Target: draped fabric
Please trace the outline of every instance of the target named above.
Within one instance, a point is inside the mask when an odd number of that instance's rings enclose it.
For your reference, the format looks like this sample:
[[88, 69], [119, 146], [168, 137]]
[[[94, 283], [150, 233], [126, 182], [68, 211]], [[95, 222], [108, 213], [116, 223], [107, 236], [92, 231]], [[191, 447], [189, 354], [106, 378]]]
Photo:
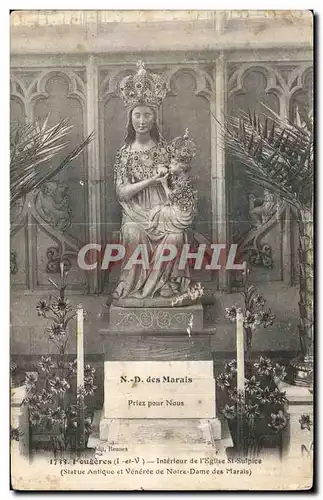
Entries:
[[[187, 291], [190, 281], [190, 274], [187, 266], [181, 271], [178, 266], [183, 244], [187, 242], [186, 230], [192, 220], [192, 211], [185, 212], [175, 205], [167, 205], [167, 199], [162, 185], [158, 184], [145, 189], [127, 201], [119, 200], [122, 208], [121, 241], [127, 251], [122, 265], [119, 282], [114, 294], [115, 298], [133, 297], [138, 299], [152, 297], [157, 295], [168, 296]], [[169, 150], [166, 144], [162, 142], [147, 151], [132, 151], [130, 146], [121, 148], [117, 153], [114, 171], [116, 186], [135, 183], [152, 177], [157, 174], [156, 167], [160, 164], [169, 165]], [[149, 265], [136, 264], [127, 266], [128, 260], [139, 245], [144, 245], [148, 255]], [[167, 245], [174, 245], [177, 249], [176, 257], [168, 262], [163, 262], [159, 268], [155, 265], [158, 253], [164, 248], [165, 254], [168, 254]]]

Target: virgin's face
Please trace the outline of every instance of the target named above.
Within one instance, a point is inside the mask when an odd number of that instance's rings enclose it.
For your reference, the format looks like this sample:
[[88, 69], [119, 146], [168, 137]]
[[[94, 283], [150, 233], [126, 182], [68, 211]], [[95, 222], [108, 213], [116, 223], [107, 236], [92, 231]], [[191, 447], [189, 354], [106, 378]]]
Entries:
[[131, 119], [132, 117], [132, 124], [136, 133], [139, 134], [146, 134], [150, 132], [154, 123], [154, 114], [150, 107], [144, 106], [139, 106], [133, 109]]

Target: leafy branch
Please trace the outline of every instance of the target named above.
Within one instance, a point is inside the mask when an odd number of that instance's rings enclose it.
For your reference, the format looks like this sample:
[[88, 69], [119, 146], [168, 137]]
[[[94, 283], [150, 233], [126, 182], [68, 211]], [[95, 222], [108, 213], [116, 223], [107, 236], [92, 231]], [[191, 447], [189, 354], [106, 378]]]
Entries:
[[11, 204], [15, 203], [21, 197], [48, 181], [75, 159], [84, 151], [93, 139], [94, 131], [83, 141], [79, 144], [59, 162], [56, 166], [52, 163], [56, 156], [69, 145], [68, 135], [73, 127], [72, 125], [68, 125], [68, 119], [63, 119], [57, 124], [52, 126], [48, 126], [49, 115], [42, 124], [35, 120], [27, 124], [15, 123], [11, 126], [10, 135], [10, 200]]
[[[313, 137], [312, 130], [287, 121], [283, 121], [274, 111], [263, 105], [271, 115], [263, 113], [257, 115], [255, 111], [247, 113], [242, 110], [238, 111], [238, 116], [224, 116], [224, 121], [220, 122], [214, 117], [219, 124], [229, 151], [236, 159], [244, 165], [247, 179], [260, 185], [299, 210], [310, 209], [312, 205], [314, 168], [313, 167]], [[307, 120], [308, 126], [311, 126], [311, 121]]]

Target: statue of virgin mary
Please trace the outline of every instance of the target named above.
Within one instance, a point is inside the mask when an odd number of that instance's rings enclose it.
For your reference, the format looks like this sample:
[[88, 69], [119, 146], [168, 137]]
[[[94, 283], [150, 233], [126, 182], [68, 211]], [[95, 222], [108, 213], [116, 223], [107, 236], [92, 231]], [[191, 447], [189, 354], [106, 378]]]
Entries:
[[[156, 207], [163, 207], [167, 202], [164, 186], [170, 161], [171, 149], [162, 138], [157, 125], [157, 110], [166, 96], [167, 86], [163, 76], [145, 71], [143, 62], [139, 61], [137, 73], [124, 78], [120, 84], [120, 94], [128, 112], [128, 122], [125, 143], [117, 153], [114, 169], [115, 188], [118, 200], [122, 208], [121, 239], [120, 243], [125, 247], [126, 253], [122, 266], [118, 284], [113, 294], [114, 300], [122, 306], [123, 299], [152, 299], [156, 297], [172, 298], [186, 292], [190, 282], [190, 274], [187, 265], [183, 270], [178, 267], [182, 244], [187, 243], [186, 224], [181, 222], [180, 218], [174, 218], [167, 230], [156, 223]], [[177, 248], [177, 257], [158, 268], [154, 268], [153, 261], [157, 249], [170, 244]], [[139, 244], [146, 247], [150, 265], [138, 264], [127, 266], [128, 259]]]

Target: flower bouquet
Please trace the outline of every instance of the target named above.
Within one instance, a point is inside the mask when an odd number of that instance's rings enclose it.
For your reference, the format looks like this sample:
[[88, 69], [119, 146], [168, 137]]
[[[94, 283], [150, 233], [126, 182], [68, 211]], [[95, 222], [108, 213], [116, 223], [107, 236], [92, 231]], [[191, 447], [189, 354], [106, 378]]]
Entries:
[[86, 413], [87, 408], [84, 404], [84, 398], [95, 393], [94, 377], [95, 369], [89, 365], [85, 365], [84, 387], [76, 395], [76, 362], [71, 362], [68, 369], [59, 367], [59, 362], [53, 361], [51, 357], [42, 356], [38, 364], [41, 373], [34, 372], [26, 375], [25, 384], [27, 395], [23, 403], [28, 407], [30, 424], [37, 434], [46, 434], [50, 437], [51, 445], [55, 455], [59, 451], [63, 451], [67, 449], [74, 450], [79, 448], [78, 424], [80, 414], [84, 415], [84, 422], [85, 442], [91, 432], [91, 416]]
[[85, 398], [94, 394], [96, 387], [94, 383], [95, 369], [87, 363], [84, 368], [84, 385], [76, 390], [76, 379], [77, 365], [76, 360], [70, 362], [66, 359], [65, 352], [68, 343], [70, 330], [70, 323], [76, 316], [65, 296], [66, 283], [63, 275], [60, 288], [53, 282], [56, 288], [59, 288], [59, 296], [54, 295], [50, 296], [48, 301], [40, 300], [36, 308], [38, 315], [50, 321], [50, 326], [45, 329], [49, 339], [58, 349], [58, 354], [54, 356], [42, 356], [37, 365], [36, 371], [27, 374], [25, 380], [27, 395], [23, 403], [28, 407], [30, 427], [34, 429], [34, 434], [50, 437], [51, 445], [55, 455], [58, 451], [71, 450], [80, 450], [84, 448], [91, 431], [91, 417], [85, 405]]
[[[258, 294], [256, 287], [248, 284], [248, 278], [249, 270], [246, 268], [243, 274], [243, 290], [241, 294], [244, 300], [243, 319], [244, 317], [243, 323], [245, 343], [246, 359], [247, 364], [246, 368], [248, 369], [248, 363], [250, 359], [251, 349], [253, 334], [257, 329], [262, 327], [265, 328], [272, 325], [275, 318], [275, 315], [271, 313], [271, 309], [264, 309], [266, 302], [265, 298], [262, 295]], [[225, 318], [234, 323], [236, 322], [236, 319], [238, 306], [235, 305], [230, 308], [226, 308]]]
[[234, 360], [225, 364], [224, 371], [217, 376], [216, 381], [218, 389], [222, 392], [222, 399], [225, 403], [221, 411], [223, 415], [227, 420], [234, 444], [234, 451], [239, 454], [258, 453], [262, 447], [281, 447], [282, 434], [288, 422], [287, 405], [285, 393], [278, 390], [275, 381], [276, 377], [282, 379], [286, 376], [285, 368], [265, 357], [261, 357], [249, 365], [249, 376], [245, 381], [245, 394], [237, 393], [237, 378], [236, 361]]

